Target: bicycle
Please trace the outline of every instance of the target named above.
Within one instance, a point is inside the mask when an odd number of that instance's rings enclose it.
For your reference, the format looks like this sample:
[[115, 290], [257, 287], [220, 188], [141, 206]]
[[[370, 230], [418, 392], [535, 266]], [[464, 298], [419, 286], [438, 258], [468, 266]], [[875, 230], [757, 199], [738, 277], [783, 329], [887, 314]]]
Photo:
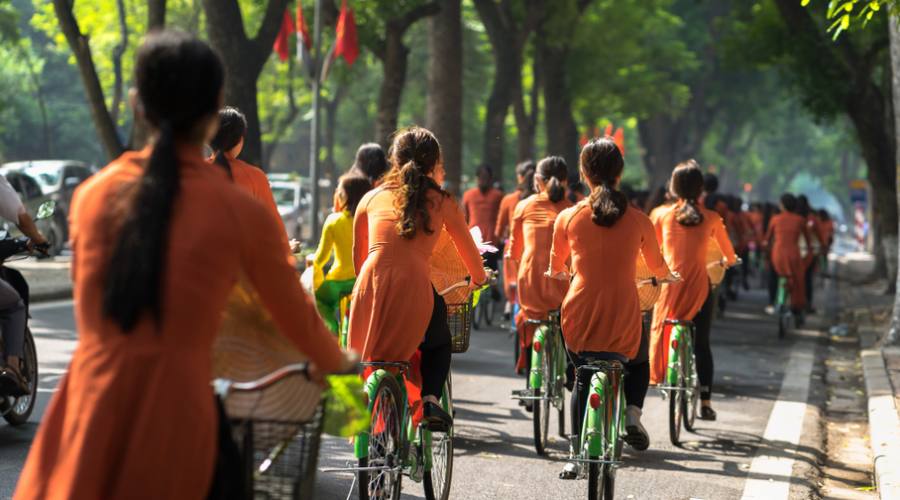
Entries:
[[550, 411], [551, 404], [558, 412], [558, 435], [565, 437], [565, 427], [564, 412], [566, 368], [567, 359], [564, 343], [561, 332], [559, 311], [552, 311], [545, 320], [526, 320], [526, 325], [537, 325], [532, 345], [531, 365], [527, 381], [528, 386], [525, 390], [513, 391], [512, 398], [532, 402], [533, 431], [535, 450], [540, 455], [545, 455], [548, 442]]
[[351, 302], [352, 292], [347, 294], [341, 294], [339, 301], [338, 313], [338, 340], [339, 346], [343, 349], [348, 349], [349, 316], [350, 302]]
[[787, 278], [779, 275], [775, 304], [775, 311], [778, 321], [777, 334], [779, 339], [784, 339], [790, 327], [793, 317], [793, 313], [790, 307], [790, 293], [787, 284]]
[[[317, 463], [325, 410], [325, 400], [321, 398], [311, 418], [302, 420], [271, 419], [254, 417], [230, 418], [233, 436], [243, 459], [245, 492], [243, 497], [250, 498], [258, 496], [271, 499], [313, 498]], [[285, 366], [254, 381], [241, 382], [220, 378], [213, 381], [214, 392], [224, 402], [235, 393], [259, 393], [260, 398], [266, 390], [291, 377], [300, 376], [308, 379], [308, 363], [297, 363]]]
[[693, 432], [699, 405], [700, 391], [694, 352], [694, 343], [695, 327], [693, 322], [681, 320], [669, 319], [664, 322], [672, 327], [670, 337], [665, 385], [657, 386], [663, 398], [669, 400], [669, 434], [671, 443], [675, 446], [681, 446], [680, 433], [682, 424], [687, 431]]
[[480, 330], [482, 326], [491, 327], [495, 319], [498, 302], [496, 298], [500, 296], [500, 292], [495, 282], [493, 278], [487, 290], [488, 296], [479, 301], [472, 311], [472, 321], [474, 328]]
[[[364, 386], [371, 418], [369, 429], [357, 435], [354, 441], [354, 454], [358, 466], [344, 469], [331, 469], [326, 472], [357, 472], [358, 496], [360, 500], [399, 499], [404, 475], [416, 482], [422, 482], [427, 500], [446, 500], [449, 496], [452, 475], [454, 430], [452, 426], [444, 431], [433, 431], [423, 423], [415, 424], [412, 419], [413, 407], [406, 390], [407, 373], [411, 366], [409, 362], [385, 361], [373, 361], [360, 364], [373, 370], [366, 378]], [[451, 347], [453, 352], [464, 352], [468, 349], [471, 324], [471, 295], [466, 303], [448, 305], [448, 325], [451, 330]], [[450, 415], [454, 414], [452, 399], [452, 378], [449, 374], [440, 398], [442, 409]], [[456, 288], [470, 284], [467, 279], [438, 293], [444, 295]]]

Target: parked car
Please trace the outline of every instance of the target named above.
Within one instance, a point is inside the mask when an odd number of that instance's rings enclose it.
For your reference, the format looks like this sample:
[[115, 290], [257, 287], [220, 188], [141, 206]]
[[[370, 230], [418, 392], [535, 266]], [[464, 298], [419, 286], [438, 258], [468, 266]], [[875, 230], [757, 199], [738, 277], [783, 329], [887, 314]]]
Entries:
[[311, 195], [302, 184], [301, 179], [277, 174], [271, 174], [269, 178], [274, 198], [286, 230], [288, 237], [302, 241], [309, 236], [309, 228], [305, 226], [304, 222], [309, 216], [309, 210]]
[[43, 160], [6, 163], [0, 167], [0, 174], [4, 174], [19, 194], [31, 214], [42, 203], [49, 200], [56, 201], [56, 211], [54, 217], [39, 224], [39, 228], [51, 244], [51, 255], [57, 255], [62, 251], [69, 237], [68, 230], [68, 217], [71, 200], [75, 188], [92, 175], [92, 169], [85, 163], [69, 160]]

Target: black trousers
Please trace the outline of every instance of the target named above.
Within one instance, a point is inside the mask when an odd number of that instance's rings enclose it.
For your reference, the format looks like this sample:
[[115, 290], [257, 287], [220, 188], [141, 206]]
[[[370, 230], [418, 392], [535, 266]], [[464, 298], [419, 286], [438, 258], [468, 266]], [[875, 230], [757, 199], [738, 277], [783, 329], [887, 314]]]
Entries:
[[624, 393], [627, 405], [631, 405], [643, 408], [644, 402], [649, 386], [650, 377], [649, 358], [649, 334], [652, 316], [652, 312], [642, 314], [642, 328], [640, 348], [637, 356], [626, 364], [626, 375], [624, 383]]
[[770, 262], [768, 266], [768, 281], [769, 303], [770, 305], [774, 305], [775, 303], [777, 293], [779, 277], [773, 265]]
[[814, 289], [813, 284], [815, 269], [818, 262], [814, 261], [807, 267], [805, 274], [806, 300], [807, 308], [812, 307], [813, 301], [813, 295]]
[[714, 371], [713, 357], [710, 344], [711, 326], [716, 305], [718, 291], [711, 287], [707, 299], [698, 313], [692, 320], [695, 326], [694, 343], [696, 363], [702, 400], [709, 400], [711, 396]]
[[627, 365], [627, 359], [620, 355], [615, 353], [605, 352], [586, 352], [576, 353], [569, 351], [570, 360], [575, 363], [569, 363], [569, 369], [572, 376], [575, 377], [575, 386], [571, 396], [570, 405], [571, 410], [570, 412], [573, 434], [580, 434], [586, 404], [590, 387], [590, 383], [593, 372], [586, 370], [578, 372], [575, 370], [575, 366], [580, 366], [587, 363], [588, 360], [618, 360]]
[[419, 348], [421, 356], [422, 396], [434, 396], [440, 398], [444, 384], [447, 379], [450, 369], [452, 352], [451, 345], [451, 336], [448, 325], [447, 318], [448, 313], [447, 306], [443, 298], [433, 288], [434, 305], [431, 319], [425, 333], [424, 339]]

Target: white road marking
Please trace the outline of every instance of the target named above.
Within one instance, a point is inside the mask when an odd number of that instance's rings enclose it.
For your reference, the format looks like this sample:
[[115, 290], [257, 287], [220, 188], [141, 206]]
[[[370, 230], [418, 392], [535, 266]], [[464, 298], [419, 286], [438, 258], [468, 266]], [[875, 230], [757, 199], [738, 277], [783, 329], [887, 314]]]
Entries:
[[28, 307], [32, 311], [37, 311], [55, 309], [71, 307], [74, 307], [74, 300], [70, 299], [65, 300], [51, 301], [32, 304]]
[[[759, 449], [750, 466], [749, 473], [743, 492], [742, 499], [759, 499], [772, 500], [785, 499], [789, 497], [792, 472], [796, 451], [801, 435], [807, 408], [807, 402], [814, 355], [813, 351], [814, 345], [810, 342], [796, 342], [792, 350], [778, 398], [773, 407], [763, 436], [764, 446]], [[777, 451], [775, 455], [766, 454], [770, 451]]]

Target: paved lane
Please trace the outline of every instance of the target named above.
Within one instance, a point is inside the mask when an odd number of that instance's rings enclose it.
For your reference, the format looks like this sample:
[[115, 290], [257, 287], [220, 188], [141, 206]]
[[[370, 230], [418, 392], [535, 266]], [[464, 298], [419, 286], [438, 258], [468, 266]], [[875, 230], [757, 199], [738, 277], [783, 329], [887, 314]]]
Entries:
[[[683, 433], [684, 447], [677, 448], [668, 443], [667, 405], [652, 388], [646, 402], [644, 422], [653, 439], [650, 450], [639, 454], [626, 447], [626, 466], [618, 472], [617, 497], [643, 499], [719, 499], [742, 498], [753, 459], [758, 456], [793, 459], [792, 478], [764, 473], [754, 474], [754, 479], [789, 481], [791, 498], [807, 498], [818, 476], [815, 466], [821, 444], [816, 406], [824, 394], [820, 372], [821, 337], [812, 329], [797, 332], [781, 343], [774, 336], [774, 319], [762, 314], [763, 292], [753, 291], [731, 306], [724, 318], [717, 320], [713, 337], [717, 382], [714, 395], [719, 422], [698, 422], [697, 434]], [[511, 341], [505, 331], [474, 332], [471, 351], [454, 357], [454, 389], [458, 413], [453, 498], [478, 499], [549, 499], [586, 497], [586, 481], [560, 481], [557, 477], [567, 453], [565, 441], [554, 437], [548, 457], [539, 457], [533, 452], [530, 415], [509, 398], [510, 391], [524, 386], [524, 380], [512, 374]], [[30, 424], [16, 429], [0, 423], [0, 498], [9, 498], [45, 404], [64, 371], [76, 343], [70, 302], [39, 305], [33, 312], [33, 323], [42, 370], [38, 406]], [[791, 356], [813, 356], [813, 373], [797, 451], [791, 452], [791, 442], [764, 439], [769, 421], [774, 404], [781, 390], [786, 365]], [[345, 475], [319, 474], [317, 499], [345, 498], [352, 479]], [[341, 466], [350, 458], [350, 445], [343, 440], [327, 439], [323, 447], [320, 466]], [[421, 488], [407, 479], [403, 498], [423, 498]]]

